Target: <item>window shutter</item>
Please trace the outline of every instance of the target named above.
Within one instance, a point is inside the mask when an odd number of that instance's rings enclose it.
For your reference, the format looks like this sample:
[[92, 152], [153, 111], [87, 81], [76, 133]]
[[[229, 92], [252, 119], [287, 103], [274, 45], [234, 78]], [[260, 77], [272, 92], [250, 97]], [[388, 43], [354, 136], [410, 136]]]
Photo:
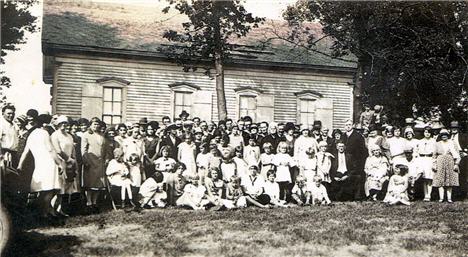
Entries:
[[322, 126], [326, 127], [330, 129], [333, 129], [333, 99], [323, 98], [317, 100], [316, 105], [316, 120], [320, 120], [322, 122]]
[[193, 117], [199, 117], [201, 120], [210, 121], [212, 120], [212, 92], [210, 91], [206, 91], [198, 90], [200, 91], [196, 91], [191, 95], [193, 96], [192, 101], [193, 101], [191, 115]]
[[103, 109], [103, 87], [98, 84], [85, 84], [82, 88], [82, 100], [81, 113], [81, 117], [88, 118], [96, 117], [101, 118]]
[[274, 121], [274, 95], [268, 94], [259, 94], [257, 98], [257, 122], [261, 122], [263, 121], [270, 122]]

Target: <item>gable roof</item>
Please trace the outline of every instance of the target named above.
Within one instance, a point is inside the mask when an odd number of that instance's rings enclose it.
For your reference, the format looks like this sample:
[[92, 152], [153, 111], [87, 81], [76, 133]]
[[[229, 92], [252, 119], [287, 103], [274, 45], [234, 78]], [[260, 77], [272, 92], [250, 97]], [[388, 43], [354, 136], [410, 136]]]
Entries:
[[[181, 22], [187, 21], [183, 15], [173, 12], [166, 14], [160, 12], [164, 6], [160, 3], [149, 6], [148, 5], [89, 2], [79, 2], [57, 1], [45, 1], [42, 34], [43, 43], [47, 45], [60, 45], [86, 47], [91, 47], [99, 49], [121, 49], [157, 53], [172, 43], [162, 37], [163, 32], [169, 29], [182, 30]], [[238, 45], [234, 58], [256, 61], [310, 65], [330, 67], [355, 68], [356, 64], [353, 59], [345, 60], [332, 58], [326, 54], [330, 52], [330, 42], [325, 40], [317, 48], [318, 52], [313, 52], [289, 45], [281, 40], [273, 39], [276, 33], [285, 33], [288, 25], [283, 21], [268, 20], [263, 24], [251, 30], [247, 37], [237, 39], [231, 43]], [[319, 24], [312, 24], [312, 29], [321, 34], [321, 28]], [[270, 41], [266, 48], [258, 48], [259, 44]]]

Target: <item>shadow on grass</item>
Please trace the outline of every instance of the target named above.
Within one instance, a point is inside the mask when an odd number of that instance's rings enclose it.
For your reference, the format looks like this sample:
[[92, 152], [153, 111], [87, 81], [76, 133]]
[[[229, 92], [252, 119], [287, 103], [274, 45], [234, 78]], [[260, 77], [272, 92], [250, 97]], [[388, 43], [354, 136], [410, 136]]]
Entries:
[[71, 253], [71, 247], [76, 246], [81, 244], [81, 241], [76, 236], [62, 235], [46, 235], [35, 232], [18, 232], [11, 241], [3, 256], [13, 256], [11, 257], [19, 256], [23, 257], [34, 256], [59, 256], [64, 257], [73, 256]]

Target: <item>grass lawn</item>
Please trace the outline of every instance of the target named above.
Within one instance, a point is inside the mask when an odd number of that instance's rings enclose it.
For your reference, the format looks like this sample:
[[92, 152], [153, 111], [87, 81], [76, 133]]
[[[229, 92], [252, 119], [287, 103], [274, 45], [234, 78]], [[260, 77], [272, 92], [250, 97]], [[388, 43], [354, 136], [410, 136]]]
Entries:
[[29, 229], [18, 235], [11, 254], [18, 256], [399, 256], [468, 256], [468, 201], [451, 204], [415, 202], [412, 206], [398, 206], [388, 207], [381, 203], [364, 202], [338, 203], [331, 207], [311, 207], [267, 210], [252, 208], [242, 210], [217, 212], [209, 211], [193, 211], [177, 209], [146, 210], [141, 213], [125, 213], [121, 211], [113, 211], [95, 215], [69, 218], [64, 226]]

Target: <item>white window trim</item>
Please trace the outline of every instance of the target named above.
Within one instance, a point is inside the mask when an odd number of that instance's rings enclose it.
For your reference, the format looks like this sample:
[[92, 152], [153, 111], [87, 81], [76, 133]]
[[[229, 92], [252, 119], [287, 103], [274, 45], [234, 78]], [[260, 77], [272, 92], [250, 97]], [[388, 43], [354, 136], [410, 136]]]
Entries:
[[[193, 94], [199, 90], [201, 89], [197, 86], [187, 83], [175, 83], [168, 86], [171, 88], [170, 105], [170, 114], [172, 118], [176, 117], [174, 111], [175, 113], [175, 93], [192, 93], [193, 98]], [[194, 102], [192, 97], [192, 105], [193, 107]]]
[[301, 113], [300, 110], [301, 100], [316, 101], [321, 99], [324, 97], [320, 94], [315, 92], [308, 91], [304, 91], [306, 92], [300, 92], [295, 94], [296, 96], [296, 120], [297, 124], [301, 123], [301, 116], [300, 118]]
[[258, 99], [257, 99], [262, 92], [262, 91], [256, 89], [250, 88], [240, 88], [234, 91], [236, 91], [236, 115], [237, 119], [240, 119], [240, 98], [245, 96], [248, 97], [255, 97], [257, 102]]
[[[122, 123], [126, 122], [127, 99], [127, 86], [131, 83], [127, 81], [122, 79], [108, 78], [102, 78], [104, 79], [99, 79], [95, 81], [102, 87], [102, 101], [103, 105], [102, 108], [104, 108], [104, 88], [118, 88], [122, 89], [122, 93], [121, 112], [122, 112], [121, 121]], [[102, 117], [104, 114], [104, 109], [102, 109]]]

